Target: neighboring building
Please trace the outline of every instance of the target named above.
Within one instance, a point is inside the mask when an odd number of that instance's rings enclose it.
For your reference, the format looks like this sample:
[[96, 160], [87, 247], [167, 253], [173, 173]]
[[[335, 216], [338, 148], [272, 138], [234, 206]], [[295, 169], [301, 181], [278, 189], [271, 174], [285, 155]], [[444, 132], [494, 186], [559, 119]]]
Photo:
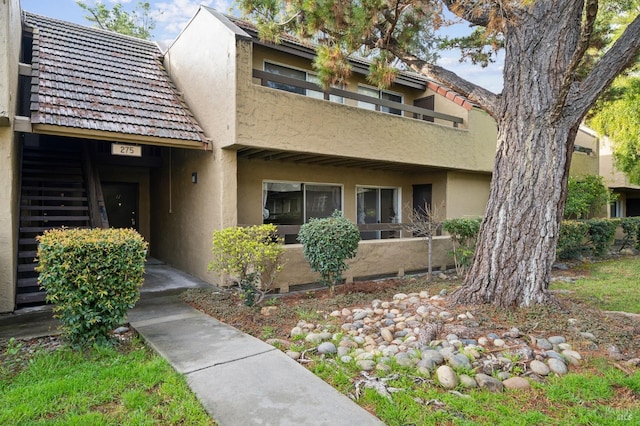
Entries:
[[[162, 65], [162, 53], [154, 43], [26, 13], [21, 16], [18, 0], [10, 0], [0, 3], [0, 115], [0, 210], [0, 312], [12, 311], [17, 307], [42, 303], [44, 296], [38, 286], [34, 260], [37, 247], [35, 237], [47, 228], [65, 226], [124, 226], [136, 228], [153, 245], [152, 194], [169, 191], [158, 185], [155, 176], [172, 152], [194, 151], [203, 158], [212, 158], [208, 142]], [[132, 156], [120, 156], [114, 149], [121, 149]]]
[[596, 133], [591, 129], [585, 126], [580, 126], [579, 130], [576, 137], [570, 170], [570, 174], [577, 177], [589, 175], [598, 175], [600, 171], [599, 159], [600, 155], [599, 140]]
[[599, 157], [600, 173], [604, 178], [606, 184], [617, 196], [617, 200], [610, 205], [609, 214], [610, 217], [623, 217], [640, 216], [640, 185], [631, 184], [625, 173], [618, 170], [615, 167], [612, 148], [613, 142], [607, 137], [600, 137], [600, 153]]
[[[402, 73], [388, 91], [372, 87], [366, 82], [367, 63], [354, 60], [354, 74], [344, 86], [323, 92], [311, 67], [313, 47], [286, 37], [280, 46], [259, 41], [253, 26], [202, 7], [163, 55], [153, 43], [18, 11], [18, 0], [1, 3], [0, 7], [0, 178], [0, 313], [43, 301], [34, 270], [35, 236], [53, 226], [98, 226], [135, 227], [150, 243], [150, 255], [214, 284], [220, 278], [207, 271], [213, 230], [230, 226], [275, 223], [287, 240], [286, 266], [277, 283], [281, 291], [318, 279], [304, 260], [294, 235], [309, 218], [329, 216], [336, 208], [359, 226], [364, 239], [347, 275], [351, 278], [402, 273], [426, 269], [426, 246], [422, 240], [392, 226], [407, 217], [407, 212], [425, 205], [442, 206], [444, 217], [482, 216], [488, 196], [496, 142], [496, 126], [493, 118], [461, 96], [416, 74]], [[439, 236], [435, 243], [434, 266], [450, 265], [448, 238]], [[582, 152], [585, 171], [597, 157], [597, 144], [593, 155]]]

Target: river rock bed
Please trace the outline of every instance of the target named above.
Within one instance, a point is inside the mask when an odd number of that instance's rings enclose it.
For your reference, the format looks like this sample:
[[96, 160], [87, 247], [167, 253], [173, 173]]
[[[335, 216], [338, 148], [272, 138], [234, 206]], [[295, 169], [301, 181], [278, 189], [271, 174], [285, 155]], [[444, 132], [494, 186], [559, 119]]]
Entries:
[[[320, 355], [334, 357], [340, 363], [353, 363], [366, 374], [386, 375], [392, 373], [395, 365], [413, 369], [419, 374], [435, 379], [444, 388], [451, 389], [461, 386], [467, 388], [479, 387], [492, 391], [501, 391], [505, 388], [528, 389], [532, 380], [542, 382], [546, 376], [566, 374], [572, 367], [579, 365], [582, 356], [564, 336], [525, 335], [516, 327], [505, 332], [480, 334], [473, 312], [451, 313], [445, 309], [446, 291], [432, 297], [427, 291], [407, 294], [397, 293], [391, 301], [374, 300], [369, 307], [335, 310], [330, 315], [334, 321], [323, 324], [301, 321], [290, 331], [290, 341], [270, 341], [285, 348], [285, 354], [301, 362], [305, 361], [304, 353], [288, 349], [291, 341], [303, 340]], [[597, 347], [597, 337], [587, 331], [580, 332], [578, 320], [569, 319], [566, 327], [578, 332], [583, 340], [579, 347]]]

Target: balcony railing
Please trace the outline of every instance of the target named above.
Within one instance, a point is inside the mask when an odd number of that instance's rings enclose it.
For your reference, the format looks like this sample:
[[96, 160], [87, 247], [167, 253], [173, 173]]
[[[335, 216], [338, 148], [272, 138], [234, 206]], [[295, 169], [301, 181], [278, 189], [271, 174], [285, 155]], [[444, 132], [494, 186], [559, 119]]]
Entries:
[[375, 111], [380, 111], [383, 107], [392, 110], [405, 111], [404, 117], [413, 118], [420, 120], [427, 118], [438, 119], [450, 122], [456, 128], [463, 122], [462, 118], [406, 104], [383, 99], [376, 98], [357, 93], [335, 88], [331, 88], [325, 90], [313, 82], [292, 78], [264, 71], [253, 69], [253, 77], [260, 79], [262, 86], [267, 86], [269, 82], [279, 83], [301, 89], [324, 93], [324, 99], [329, 101], [331, 96], [335, 96], [375, 105]]

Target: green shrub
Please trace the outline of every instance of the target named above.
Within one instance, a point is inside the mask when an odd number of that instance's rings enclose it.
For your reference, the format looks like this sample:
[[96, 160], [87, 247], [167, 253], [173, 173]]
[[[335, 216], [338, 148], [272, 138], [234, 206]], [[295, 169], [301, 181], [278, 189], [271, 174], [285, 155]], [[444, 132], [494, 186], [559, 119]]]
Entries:
[[625, 217], [620, 220], [620, 222], [624, 235], [622, 247], [633, 244], [636, 249], [640, 251], [640, 217]]
[[360, 238], [360, 234], [356, 225], [342, 216], [341, 212], [335, 211], [331, 217], [319, 219], [310, 219], [308, 223], [302, 225], [297, 239], [303, 244], [303, 253], [305, 258], [309, 263], [312, 270], [320, 273], [322, 283], [330, 287], [333, 293], [334, 286], [342, 280], [342, 273], [349, 268], [345, 262], [356, 256]]
[[559, 259], [571, 259], [578, 258], [583, 253], [584, 245], [589, 233], [589, 227], [587, 223], [580, 221], [566, 220], [561, 223], [559, 237], [556, 250], [556, 254]]
[[282, 239], [277, 236], [277, 227], [272, 224], [265, 224], [246, 227], [231, 227], [220, 230], [214, 231], [212, 243], [213, 260], [209, 264], [209, 270], [232, 275], [237, 280], [240, 287], [245, 305], [252, 306], [261, 302], [264, 298], [265, 294], [272, 290], [276, 275], [282, 268], [282, 256], [285, 250]]
[[589, 218], [600, 215], [604, 207], [616, 199], [612, 191], [608, 189], [604, 182], [603, 177], [598, 175], [587, 175], [578, 178], [570, 176], [568, 181], [567, 198], [565, 206], [564, 215], [565, 219], [582, 219]]
[[621, 220], [613, 219], [591, 219], [587, 221], [589, 238], [593, 255], [600, 257], [605, 256], [612, 246], [614, 241], [616, 230]]
[[466, 218], [448, 219], [443, 222], [443, 228], [450, 236], [453, 245], [453, 249], [451, 253], [453, 257], [458, 275], [463, 275], [472, 260], [482, 219], [477, 216], [472, 218]]
[[55, 305], [53, 309], [55, 316], [61, 320], [63, 334], [74, 344], [105, 344], [109, 342], [109, 333], [125, 321], [128, 310], [133, 307], [139, 298], [142, 282], [147, 248], [147, 244], [136, 231], [129, 229], [52, 229], [39, 236], [38, 256], [39, 264], [36, 270], [39, 274], [38, 281], [46, 291], [46, 301]]

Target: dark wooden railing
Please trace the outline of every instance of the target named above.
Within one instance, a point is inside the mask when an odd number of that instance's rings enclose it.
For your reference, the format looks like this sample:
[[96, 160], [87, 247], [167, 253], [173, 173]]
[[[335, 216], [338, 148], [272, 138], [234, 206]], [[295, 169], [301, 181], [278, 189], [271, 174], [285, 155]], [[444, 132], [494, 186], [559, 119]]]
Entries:
[[316, 83], [288, 77], [255, 69], [253, 69], [253, 77], [260, 79], [262, 86], [267, 86], [267, 82], [271, 82], [284, 84], [298, 88], [323, 93], [325, 100], [330, 100], [331, 95], [367, 103], [375, 105], [375, 110], [380, 111], [382, 107], [406, 112], [405, 117], [410, 118], [415, 118], [421, 120], [427, 117], [448, 121], [452, 123], [453, 128], [464, 122], [462, 118], [406, 104], [383, 99], [376, 98], [357, 93], [335, 88], [330, 88], [326, 90], [316, 84]]
[[[395, 223], [380, 223], [378, 224], [361, 224], [357, 225], [359, 232], [385, 231], [395, 231], [399, 232], [405, 229], [403, 224]], [[299, 233], [301, 225], [276, 225], [277, 227], [278, 235], [281, 237], [285, 237], [285, 235], [296, 235]], [[401, 236], [398, 232], [397, 237]]]

